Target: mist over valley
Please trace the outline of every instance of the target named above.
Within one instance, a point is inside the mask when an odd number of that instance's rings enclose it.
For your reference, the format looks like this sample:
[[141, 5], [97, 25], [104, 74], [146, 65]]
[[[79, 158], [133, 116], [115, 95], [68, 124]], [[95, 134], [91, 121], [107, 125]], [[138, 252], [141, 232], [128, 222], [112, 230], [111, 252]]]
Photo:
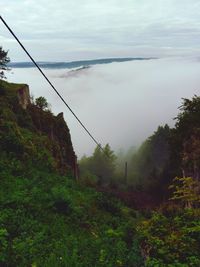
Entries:
[[[199, 94], [200, 74], [200, 64], [198, 60], [194, 58], [163, 58], [161, 59], [135, 60], [120, 62], [107, 62], [103, 64], [88, 65], [88, 61], [84, 61], [85, 65], [82, 63], [74, 64], [75, 68], [45, 68], [44, 71], [73, 110], [95, 137], [103, 146], [108, 142], [113, 150], [117, 151], [122, 148], [126, 150], [130, 147], [134, 146], [138, 147], [145, 139], [153, 133], [158, 126], [167, 123], [171, 126], [175, 125], [173, 119], [177, 113], [177, 109], [181, 104], [181, 97], [191, 98], [194, 94]], [[71, 134], [74, 148], [79, 157], [85, 154], [91, 154], [95, 147], [95, 145], [80, 126], [46, 82], [41, 76], [37, 69], [33, 68], [13, 68], [8, 77], [9, 81], [25, 83], [29, 84], [31, 93], [36, 97], [41, 96], [45, 96], [50, 104], [54, 113], [64, 112], [65, 119], [69, 127]]]

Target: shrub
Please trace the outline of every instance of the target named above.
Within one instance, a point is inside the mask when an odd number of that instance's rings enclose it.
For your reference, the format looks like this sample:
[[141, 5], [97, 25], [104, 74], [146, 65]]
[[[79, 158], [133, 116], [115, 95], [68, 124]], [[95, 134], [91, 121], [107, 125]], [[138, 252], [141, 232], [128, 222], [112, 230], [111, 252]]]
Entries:
[[59, 213], [65, 215], [69, 215], [71, 214], [73, 210], [73, 206], [72, 202], [67, 193], [66, 189], [65, 189], [61, 187], [55, 187], [51, 189], [52, 195], [52, 202], [53, 210], [54, 210]]
[[200, 262], [200, 257], [199, 253], [200, 249], [200, 213], [195, 210], [190, 209], [188, 210], [182, 210], [182, 213], [181, 213], [167, 217], [160, 213], [154, 213], [150, 220], [146, 220], [138, 227], [138, 231], [141, 236], [141, 246], [143, 253], [143, 255], [146, 260], [146, 266], [194, 266], [198, 267]]
[[113, 198], [112, 197], [105, 194], [102, 194], [98, 196], [97, 201], [97, 205], [99, 208], [104, 210], [112, 214], [117, 215], [121, 215], [121, 207], [118, 200]]

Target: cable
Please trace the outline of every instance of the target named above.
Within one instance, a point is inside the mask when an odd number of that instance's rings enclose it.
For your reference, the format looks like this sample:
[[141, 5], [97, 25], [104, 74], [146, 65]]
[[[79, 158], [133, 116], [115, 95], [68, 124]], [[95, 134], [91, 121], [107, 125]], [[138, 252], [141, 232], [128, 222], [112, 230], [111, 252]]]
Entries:
[[62, 96], [57, 90], [55, 87], [42, 70], [30, 54], [18, 38], [5, 21], [2, 17], [1, 15], [0, 18], [3, 23], [16, 40], [18, 43], [22, 48], [34, 64], [52, 88], [58, 96], [70, 111], [79, 123], [84, 129], [90, 137], [100, 149], [104, 152], [104, 150], [100, 144], [93, 136], [90, 132], [84, 125], [78, 117], [67, 103]]

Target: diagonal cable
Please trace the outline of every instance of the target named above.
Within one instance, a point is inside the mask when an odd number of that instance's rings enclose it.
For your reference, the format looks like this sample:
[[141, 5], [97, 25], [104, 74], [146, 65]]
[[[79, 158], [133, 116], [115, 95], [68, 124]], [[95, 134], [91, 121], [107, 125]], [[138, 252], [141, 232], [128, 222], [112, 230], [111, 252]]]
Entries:
[[0, 18], [3, 23], [12, 35], [16, 40], [21, 47], [31, 60], [36, 67], [52, 88], [65, 105], [69, 110], [82, 127], [87, 133], [90, 137], [100, 149], [104, 152], [103, 148], [102, 147], [98, 141], [97, 141], [86, 127], [71, 108], [67, 103], [65, 100], [52, 83], [42, 70], [40, 67], [27, 50], [15, 34], [2, 17], [1, 15]]

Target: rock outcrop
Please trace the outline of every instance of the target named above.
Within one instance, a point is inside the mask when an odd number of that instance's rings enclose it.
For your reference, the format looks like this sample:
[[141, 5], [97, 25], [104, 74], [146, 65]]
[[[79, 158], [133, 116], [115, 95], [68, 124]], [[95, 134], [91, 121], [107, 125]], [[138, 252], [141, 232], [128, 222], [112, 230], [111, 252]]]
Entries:
[[44, 111], [40, 108], [34, 105], [29, 105], [28, 110], [31, 117], [34, 125], [37, 130], [42, 134], [48, 135], [49, 138], [53, 144], [51, 153], [52, 152], [53, 156], [56, 160], [58, 170], [63, 174], [71, 170], [73, 174], [77, 179], [78, 169], [77, 162], [77, 158], [73, 149], [70, 133], [69, 129], [65, 121], [62, 113], [55, 116], [49, 111]]
[[19, 103], [23, 109], [27, 109], [27, 108], [30, 103], [30, 99], [29, 86], [27, 85], [25, 85], [23, 86], [17, 90], [17, 94], [19, 102]]

